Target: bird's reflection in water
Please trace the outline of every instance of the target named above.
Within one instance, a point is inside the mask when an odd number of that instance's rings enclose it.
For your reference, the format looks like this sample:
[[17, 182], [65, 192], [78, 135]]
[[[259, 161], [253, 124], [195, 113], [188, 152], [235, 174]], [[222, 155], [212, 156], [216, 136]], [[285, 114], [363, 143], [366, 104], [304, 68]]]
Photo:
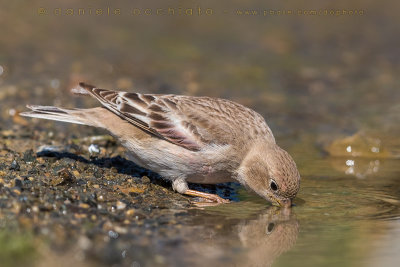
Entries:
[[296, 242], [299, 230], [299, 224], [294, 215], [291, 209], [279, 209], [275, 207], [271, 207], [263, 213], [259, 215], [257, 219], [247, 221], [242, 223], [237, 226], [238, 235], [241, 242], [246, 251], [243, 260], [243, 264], [249, 266], [270, 266], [276, 258], [284, 252], [289, 250]]
[[[200, 214], [201, 221], [197, 220], [196, 224], [202, 224], [201, 237], [187, 247], [191, 253], [203, 255], [208, 255], [202, 258], [201, 265], [211, 264], [214, 266], [226, 265], [231, 266], [271, 266], [274, 261], [283, 253], [291, 249], [296, 242], [299, 230], [299, 224], [292, 210], [293, 209], [282, 209], [273, 206], [260, 210], [260, 207], [248, 207], [240, 202], [235, 205], [226, 205], [222, 210], [202, 211], [208, 213], [208, 217]], [[196, 266], [199, 262], [190, 262]]]

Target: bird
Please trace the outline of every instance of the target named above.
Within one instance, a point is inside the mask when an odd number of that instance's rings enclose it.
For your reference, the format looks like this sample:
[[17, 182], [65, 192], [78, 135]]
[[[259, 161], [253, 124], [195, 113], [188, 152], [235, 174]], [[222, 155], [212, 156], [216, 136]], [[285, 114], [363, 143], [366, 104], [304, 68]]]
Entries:
[[236, 102], [225, 99], [202, 96], [191, 96], [168, 94], [143, 94], [104, 89], [82, 82], [70, 91], [75, 95], [95, 97], [102, 105], [92, 108], [65, 108], [52, 106], [26, 105], [30, 110], [19, 114], [24, 116], [92, 126], [105, 129], [118, 140], [128, 151], [128, 159], [140, 166], [155, 172], [171, 182], [173, 190], [181, 194], [200, 198], [205, 202], [220, 204], [231, 202], [217, 195], [190, 189], [187, 183], [208, 184], [215, 184], [229, 182], [237, 182], [274, 205], [286, 208], [290, 207], [300, 188], [300, 175], [294, 160], [287, 152], [278, 146], [271, 130], [262, 116], [255, 111]]

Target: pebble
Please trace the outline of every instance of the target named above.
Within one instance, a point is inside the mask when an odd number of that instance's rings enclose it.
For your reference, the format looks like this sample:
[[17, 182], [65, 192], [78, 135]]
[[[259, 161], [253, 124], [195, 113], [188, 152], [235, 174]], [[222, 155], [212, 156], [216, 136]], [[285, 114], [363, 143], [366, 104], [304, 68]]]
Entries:
[[11, 191], [17, 195], [20, 195], [21, 193], [21, 188], [19, 187], [15, 187], [11, 188]]
[[22, 182], [19, 178], [15, 178], [17, 179], [14, 179], [14, 185], [15, 187], [22, 188], [23, 187], [23, 183]]
[[145, 176], [144, 175], [141, 179], [142, 183], [145, 184], [149, 184], [151, 181], [149, 177]]
[[95, 144], [91, 144], [88, 148], [88, 150], [91, 156], [98, 156], [96, 155], [100, 154], [101, 150], [99, 146]]
[[11, 170], [19, 171], [20, 170], [20, 166], [16, 160], [14, 159], [11, 164], [9, 168]]
[[127, 205], [123, 202], [121, 201], [117, 201], [116, 206], [118, 210], [120, 210], [125, 209]]
[[33, 150], [29, 150], [25, 152], [23, 158], [24, 162], [27, 163], [31, 163], [35, 161], [36, 160], [36, 156], [35, 158]]
[[81, 208], [86, 209], [90, 208], [90, 205], [89, 205], [85, 203], [80, 203], [79, 206]]
[[131, 216], [135, 214], [135, 210], [134, 209], [130, 209], [125, 212], [125, 213], [127, 216]]
[[70, 184], [76, 181], [76, 177], [67, 169], [65, 168], [57, 172], [58, 176], [51, 180], [50, 184], [55, 185], [61, 185]]
[[94, 173], [94, 177], [99, 178], [101, 178], [103, 175], [103, 171], [100, 169], [96, 170]]

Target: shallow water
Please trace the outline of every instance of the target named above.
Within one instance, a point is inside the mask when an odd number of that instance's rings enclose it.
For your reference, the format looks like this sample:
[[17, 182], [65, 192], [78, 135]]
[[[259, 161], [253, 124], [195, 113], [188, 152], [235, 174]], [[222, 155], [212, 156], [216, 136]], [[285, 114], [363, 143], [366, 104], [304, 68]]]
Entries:
[[[34, 266], [72, 265], [85, 266], [271, 266], [398, 266], [400, 244], [400, 95], [398, 74], [400, 69], [398, 1], [382, 3], [337, 1], [328, 7], [318, 1], [297, 1], [267, 4], [263, 1], [204, 3], [192, 5], [213, 8], [213, 16], [144, 16], [131, 16], [132, 8], [168, 8], [163, 2], [143, 3], [115, 3], [110, 7], [121, 8], [122, 14], [117, 16], [73, 15], [54, 15], [54, 11], [81, 8], [79, 1], [45, 1], [30, 3], [10, 1], [0, 4], [0, 127], [1, 135], [0, 170], [0, 261], [5, 266], [16, 266], [22, 263]], [[144, 92], [204, 95], [228, 98], [254, 108], [264, 116], [274, 133], [278, 143], [294, 157], [302, 177], [301, 189], [291, 210], [279, 210], [236, 184], [200, 188], [224, 195], [235, 201], [231, 204], [200, 209], [190, 206], [185, 198], [172, 194], [170, 186], [149, 175], [154, 185], [142, 185], [133, 195], [139, 199], [143, 190], [148, 200], [126, 206], [136, 214], [130, 217], [122, 211], [116, 211], [118, 192], [107, 202], [110, 206], [108, 210], [92, 206], [88, 212], [80, 199], [66, 208], [58, 206], [69, 191], [67, 186], [49, 185], [41, 172], [33, 173], [33, 183], [46, 182], [33, 193], [16, 195], [14, 178], [25, 175], [34, 169], [33, 165], [23, 163], [26, 152], [44, 145], [71, 146], [70, 153], [89, 158], [83, 138], [105, 133], [91, 128], [49, 122], [25, 120], [14, 114], [25, 109], [25, 104], [76, 106], [92, 106], [97, 103], [89, 99], [73, 98], [67, 91], [80, 81], [85, 81], [103, 87]], [[238, 9], [323, 9], [337, 9], [364, 10], [363, 16], [242, 16], [235, 13]], [[77, 178], [94, 182], [111, 168], [89, 160], [81, 164], [86, 176]], [[45, 167], [76, 166], [80, 158], [59, 159], [53, 156], [43, 159]], [[110, 158], [125, 154], [114, 142], [100, 143], [104, 153], [101, 157]], [[123, 179], [131, 175], [140, 177], [146, 173], [133, 167], [133, 172], [117, 169]], [[82, 8], [106, 8], [111, 5], [99, 0]], [[11, 155], [21, 163], [21, 170], [10, 171]], [[119, 184], [107, 180], [108, 185], [95, 190], [100, 194]], [[57, 201], [54, 208], [46, 206], [48, 193]], [[37, 15], [37, 9], [44, 7], [49, 13], [43, 16]], [[329, 147], [334, 140], [338, 141], [335, 147]], [[74, 185], [72, 190], [79, 191], [79, 186]], [[142, 183], [139, 178], [131, 183]], [[181, 6], [170, 4], [177, 9]]]

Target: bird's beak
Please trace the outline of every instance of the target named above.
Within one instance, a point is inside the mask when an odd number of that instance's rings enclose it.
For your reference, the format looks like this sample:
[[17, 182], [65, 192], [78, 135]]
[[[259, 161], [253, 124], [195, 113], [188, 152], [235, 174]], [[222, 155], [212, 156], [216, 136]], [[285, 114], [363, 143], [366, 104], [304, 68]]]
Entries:
[[291, 207], [292, 202], [291, 199], [276, 199], [279, 204], [279, 206], [284, 207], [282, 208], [287, 208]]
[[268, 191], [267, 190], [265, 195], [260, 194], [258, 194], [264, 198], [273, 205], [284, 208], [290, 208], [292, 204], [292, 200], [288, 198], [279, 198], [275, 196], [272, 194], [268, 193]]

